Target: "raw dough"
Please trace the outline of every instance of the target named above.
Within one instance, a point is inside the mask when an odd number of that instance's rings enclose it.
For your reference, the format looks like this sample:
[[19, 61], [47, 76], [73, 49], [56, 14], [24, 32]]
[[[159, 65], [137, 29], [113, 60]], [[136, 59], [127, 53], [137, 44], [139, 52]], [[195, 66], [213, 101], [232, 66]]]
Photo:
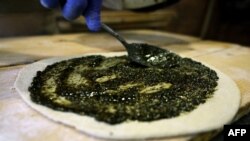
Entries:
[[[37, 62], [29, 65], [23, 68], [20, 72], [15, 83], [15, 88], [20, 94], [24, 101], [30, 106], [52, 120], [60, 122], [73, 127], [90, 135], [102, 138], [113, 139], [136, 139], [155, 138], [175, 136], [186, 135], [208, 131], [219, 128], [221, 128], [226, 124], [230, 123], [238, 110], [240, 103], [240, 92], [236, 84], [227, 76], [215, 68], [211, 68], [216, 71], [219, 78], [217, 89], [212, 98], [210, 98], [203, 104], [199, 105], [196, 109], [189, 113], [183, 114], [175, 118], [158, 120], [159, 121], [145, 122], [141, 122], [135, 121], [125, 122], [120, 124], [112, 125], [97, 121], [94, 118], [86, 116], [81, 116], [77, 114], [68, 112], [63, 112], [57, 111], [35, 103], [30, 99], [30, 95], [28, 89], [37, 71], [45, 69], [47, 65], [49, 65], [59, 61], [66, 60], [72, 58], [79, 57], [81, 56], [74, 56], [70, 57], [61, 57], [48, 59]], [[98, 55], [111, 56], [117, 56], [124, 55], [124, 53], [103, 53]], [[92, 54], [85, 54], [88, 55], [94, 55]]]

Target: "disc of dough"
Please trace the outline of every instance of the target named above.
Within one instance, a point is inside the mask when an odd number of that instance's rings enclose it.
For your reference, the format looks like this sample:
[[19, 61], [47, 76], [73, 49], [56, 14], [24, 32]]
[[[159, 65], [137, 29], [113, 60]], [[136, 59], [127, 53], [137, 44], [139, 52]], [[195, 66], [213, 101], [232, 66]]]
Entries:
[[[34, 103], [30, 98], [30, 94], [27, 88], [30, 86], [33, 79], [36, 75], [37, 71], [42, 71], [49, 65], [59, 61], [66, 60], [71, 58], [82, 57], [80, 56], [74, 56], [70, 57], [61, 57], [42, 60], [26, 66], [20, 72], [15, 83], [15, 87], [18, 92], [21, 96], [24, 101], [31, 107], [39, 112], [45, 116], [53, 120], [73, 127], [90, 135], [97, 137], [109, 139], [135, 139], [158, 138], [185, 135], [208, 131], [219, 128], [221, 128], [226, 124], [230, 123], [238, 110], [240, 103], [240, 92], [237, 86], [234, 81], [220, 71], [212, 67], [209, 67], [216, 71], [219, 78], [217, 87], [215, 92], [213, 96], [207, 100], [204, 104], [199, 105], [196, 109], [188, 113], [182, 114], [180, 116], [168, 119], [164, 119], [153, 121], [148, 122], [144, 122], [134, 121], [124, 122], [120, 124], [112, 125], [102, 122], [98, 121], [93, 118], [88, 116], [84, 116], [69, 112], [56, 111], [45, 106]], [[124, 53], [102, 53], [100, 54], [96, 54], [94, 55], [113, 56], [117, 56], [124, 55]], [[87, 54], [82, 56], [93, 55], [94, 54]]]

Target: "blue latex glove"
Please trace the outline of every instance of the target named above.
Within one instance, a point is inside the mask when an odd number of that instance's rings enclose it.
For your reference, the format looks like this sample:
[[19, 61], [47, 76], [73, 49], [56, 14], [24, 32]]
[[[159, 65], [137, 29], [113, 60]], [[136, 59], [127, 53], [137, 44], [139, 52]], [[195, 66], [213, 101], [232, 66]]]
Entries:
[[44, 7], [49, 8], [54, 8], [61, 7], [63, 16], [68, 20], [73, 20], [82, 15], [85, 17], [88, 28], [92, 31], [98, 31], [100, 28], [101, 27], [100, 14], [102, 2], [102, 0], [40, 0], [41, 3]]

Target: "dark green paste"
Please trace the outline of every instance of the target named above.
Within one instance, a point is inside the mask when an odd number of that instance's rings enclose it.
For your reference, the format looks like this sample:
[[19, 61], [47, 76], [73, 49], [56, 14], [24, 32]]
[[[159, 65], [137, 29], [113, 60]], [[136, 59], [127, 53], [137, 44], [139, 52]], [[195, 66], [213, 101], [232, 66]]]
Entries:
[[188, 58], [182, 58], [175, 54], [169, 52], [168, 57], [168, 64], [160, 67], [145, 67], [130, 61], [127, 56], [106, 58], [102, 56], [90, 56], [59, 62], [49, 66], [43, 71], [39, 71], [33, 81], [29, 89], [31, 93], [31, 98], [34, 102], [51, 108], [56, 110], [73, 112], [82, 115], [87, 115], [93, 117], [97, 120], [112, 124], [117, 124], [122, 122], [131, 120], [144, 121], [150, 121], [179, 116], [180, 114], [194, 110], [198, 105], [205, 102], [208, 98], [212, 96], [217, 84], [218, 78], [216, 72], [203, 65]]

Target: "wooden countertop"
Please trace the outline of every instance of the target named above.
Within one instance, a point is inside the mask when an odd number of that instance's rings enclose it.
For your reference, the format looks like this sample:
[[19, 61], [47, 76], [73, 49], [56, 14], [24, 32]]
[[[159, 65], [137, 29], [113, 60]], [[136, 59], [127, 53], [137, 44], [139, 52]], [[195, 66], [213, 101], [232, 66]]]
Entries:
[[[55, 140], [66, 141], [70, 140], [79, 141], [95, 141], [100, 140], [86, 135], [70, 127], [51, 121], [29, 107], [24, 103], [13, 87], [14, 82], [19, 71], [26, 65], [38, 60], [51, 57], [58, 56], [77, 55], [87, 53], [124, 51], [119, 42], [109, 35], [102, 33], [84, 33], [80, 34], [59, 35], [49, 36], [24, 37], [0, 39], [0, 125], [0, 140], [19, 141], [41, 141], [45, 139], [48, 141], [57, 141]], [[149, 30], [136, 30], [132, 31], [126, 31], [120, 32], [131, 42], [145, 42], [169, 49], [184, 56], [192, 57], [211, 65], [219, 69], [230, 77], [236, 82], [240, 89], [242, 97], [241, 103], [241, 107], [237, 115], [236, 119], [246, 114], [250, 111], [250, 54], [250, 48], [245, 47], [235, 44], [210, 41], [204, 41], [196, 38]], [[216, 131], [190, 136], [164, 139], [159, 139], [159, 141], [173, 140], [184, 141], [191, 139], [197, 139], [199, 140], [210, 139], [217, 131]]]

